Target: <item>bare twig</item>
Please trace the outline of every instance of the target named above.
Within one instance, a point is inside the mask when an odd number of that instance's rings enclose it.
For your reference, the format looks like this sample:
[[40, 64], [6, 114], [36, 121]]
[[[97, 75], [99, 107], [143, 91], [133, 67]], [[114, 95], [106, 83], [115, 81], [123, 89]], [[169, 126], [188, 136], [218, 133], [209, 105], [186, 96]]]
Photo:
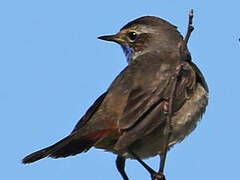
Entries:
[[189, 21], [188, 26], [187, 33], [185, 37], [185, 43], [187, 44], [191, 34], [194, 29], [193, 22], [192, 24], [193, 16], [193, 9], [191, 9], [189, 15]]
[[[166, 119], [167, 133], [164, 149], [162, 153], [163, 154], [160, 154], [161, 159], [160, 166], [158, 174], [162, 174], [163, 175], [165, 163], [166, 158], [169, 145], [169, 140], [171, 135], [172, 129], [172, 125], [171, 127], [172, 122], [173, 110], [173, 101], [174, 95], [176, 91], [176, 85], [179, 74], [182, 69], [182, 64], [178, 64], [176, 68], [176, 72], [175, 73], [172, 77], [171, 79], [172, 83], [172, 87], [170, 93], [169, 99], [167, 105], [167, 115]], [[163, 178], [164, 179], [165, 179], [164, 175]]]

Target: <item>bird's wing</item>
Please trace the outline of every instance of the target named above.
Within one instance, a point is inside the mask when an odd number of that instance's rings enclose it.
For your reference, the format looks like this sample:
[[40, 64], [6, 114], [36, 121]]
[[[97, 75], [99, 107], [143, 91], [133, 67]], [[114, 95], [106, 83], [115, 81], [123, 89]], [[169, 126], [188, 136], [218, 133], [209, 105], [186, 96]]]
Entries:
[[[163, 101], [164, 101], [164, 95], [163, 97], [164, 90], [169, 84], [169, 78], [162, 80], [162, 82], [159, 82], [159, 86], [152, 90], [150, 89], [144, 89], [139, 87], [135, 89], [132, 89], [132, 90], [129, 95], [126, 105], [124, 109], [122, 117], [119, 122], [119, 128], [123, 130], [131, 129], [134, 126], [141, 120], [145, 118], [151, 111]], [[158, 93], [155, 91], [159, 91]]]
[[[126, 106], [125, 106], [122, 117], [119, 121], [119, 127], [123, 132], [116, 144], [114, 148], [117, 150], [123, 149], [138, 139], [140, 139], [148, 134], [165, 122], [166, 118], [166, 108], [172, 88], [175, 80], [176, 82], [175, 91], [172, 105], [173, 113], [179, 110], [184, 103], [191, 95], [196, 79], [194, 71], [188, 63], [181, 63], [182, 68], [178, 75], [177, 80], [172, 78], [176, 70], [178, 63], [171, 64], [170, 66], [166, 66], [168, 65], [163, 63], [156, 69], [155, 68], [151, 69], [153, 74], [148, 78], [154, 77], [157, 79], [148, 79], [148, 81], [138, 84], [137, 88], [133, 88], [129, 94]], [[156, 78], [158, 73], [159, 78]], [[167, 68], [162, 68], [163, 67], [169, 67]], [[147, 76], [149, 74], [144, 74]]]
[[196, 65], [191, 61], [192, 62], [189, 62], [190, 65], [195, 72], [197, 77], [196, 76], [196, 81], [200, 83], [208, 93], [209, 91], [209, 89], [205, 79], [202, 73]]
[[85, 115], [81, 118], [74, 128], [72, 132], [72, 133], [83, 127], [91, 118], [98, 109], [102, 103], [104, 99], [107, 94], [107, 92], [104, 92], [102, 95], [97, 98], [97, 99], [87, 111]]

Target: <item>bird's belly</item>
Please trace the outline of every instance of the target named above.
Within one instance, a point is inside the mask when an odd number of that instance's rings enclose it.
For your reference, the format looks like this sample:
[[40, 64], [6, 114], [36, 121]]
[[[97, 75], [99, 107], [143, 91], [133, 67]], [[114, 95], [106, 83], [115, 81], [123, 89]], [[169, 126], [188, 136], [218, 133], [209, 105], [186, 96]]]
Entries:
[[[208, 93], [199, 83], [192, 97], [186, 101], [184, 105], [180, 109], [179, 111], [175, 113], [171, 120], [172, 124], [172, 131], [169, 142], [168, 146], [171, 147], [176, 143], [180, 142], [196, 128], [198, 122], [201, 118], [204, 112], [208, 102]], [[142, 159], [152, 157], [158, 154], [160, 154], [164, 147], [164, 141], [167, 133], [163, 126], [159, 126], [159, 127], [152, 132], [152, 133], [137, 141], [131, 145], [131, 149]], [[122, 155], [128, 158], [132, 158], [127, 152]]]

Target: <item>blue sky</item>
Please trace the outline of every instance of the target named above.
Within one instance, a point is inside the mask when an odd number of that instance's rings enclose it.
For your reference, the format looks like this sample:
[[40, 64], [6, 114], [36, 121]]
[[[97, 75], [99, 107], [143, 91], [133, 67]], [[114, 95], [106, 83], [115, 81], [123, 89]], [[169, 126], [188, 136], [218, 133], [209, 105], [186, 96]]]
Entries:
[[[154, 0], [142, 1], [96, 1], [90, 0], [81, 2], [76, 0], [66, 1], [57, 0], [47, 1], [8, 0], [0, 2], [0, 116], [1, 124], [0, 128], [1, 146], [0, 154], [1, 164], [0, 179], [22, 179], [29, 180], [56, 179], [60, 180], [73, 179], [87, 179], [92, 180], [121, 179], [115, 167], [115, 155], [100, 150], [92, 149], [87, 153], [72, 157], [58, 160], [47, 158], [30, 165], [21, 165], [21, 159], [26, 155], [34, 151], [54, 143], [70, 133], [76, 123], [98, 96], [105, 91], [116, 76], [127, 64], [121, 49], [118, 45], [97, 40], [97, 36], [114, 33], [131, 20], [144, 15], [153, 15], [161, 17], [178, 26], [180, 32], [185, 35], [188, 18], [188, 12], [192, 7], [195, 11], [194, 23], [195, 29], [188, 45], [194, 61], [204, 74], [210, 89], [210, 101], [206, 113], [196, 130], [182, 143], [175, 146], [168, 154], [165, 173], [168, 180], [182, 179], [186, 180], [219, 179], [235, 179], [239, 177], [240, 145], [239, 140], [240, 134], [239, 130], [240, 124], [238, 114], [239, 106], [240, 44], [238, 40], [240, 36], [239, 11], [240, 4], [238, 0], [226, 1], [194, 1], [186, 0], [158, 1]], [[148, 174], [139, 164], [132, 160], [128, 160], [126, 167], [130, 179], [150, 179]], [[145, 161], [154, 168], [158, 168], [158, 157]]]

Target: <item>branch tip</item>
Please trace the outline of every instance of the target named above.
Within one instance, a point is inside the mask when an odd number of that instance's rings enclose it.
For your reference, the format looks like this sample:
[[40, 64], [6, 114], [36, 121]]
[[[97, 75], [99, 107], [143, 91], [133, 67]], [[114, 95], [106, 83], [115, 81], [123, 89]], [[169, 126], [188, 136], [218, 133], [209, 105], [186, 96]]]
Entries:
[[193, 22], [193, 20], [194, 12], [192, 8], [189, 13], [189, 21], [188, 26], [187, 33], [184, 40], [185, 40], [186, 45], [187, 44], [191, 34], [194, 29]]

